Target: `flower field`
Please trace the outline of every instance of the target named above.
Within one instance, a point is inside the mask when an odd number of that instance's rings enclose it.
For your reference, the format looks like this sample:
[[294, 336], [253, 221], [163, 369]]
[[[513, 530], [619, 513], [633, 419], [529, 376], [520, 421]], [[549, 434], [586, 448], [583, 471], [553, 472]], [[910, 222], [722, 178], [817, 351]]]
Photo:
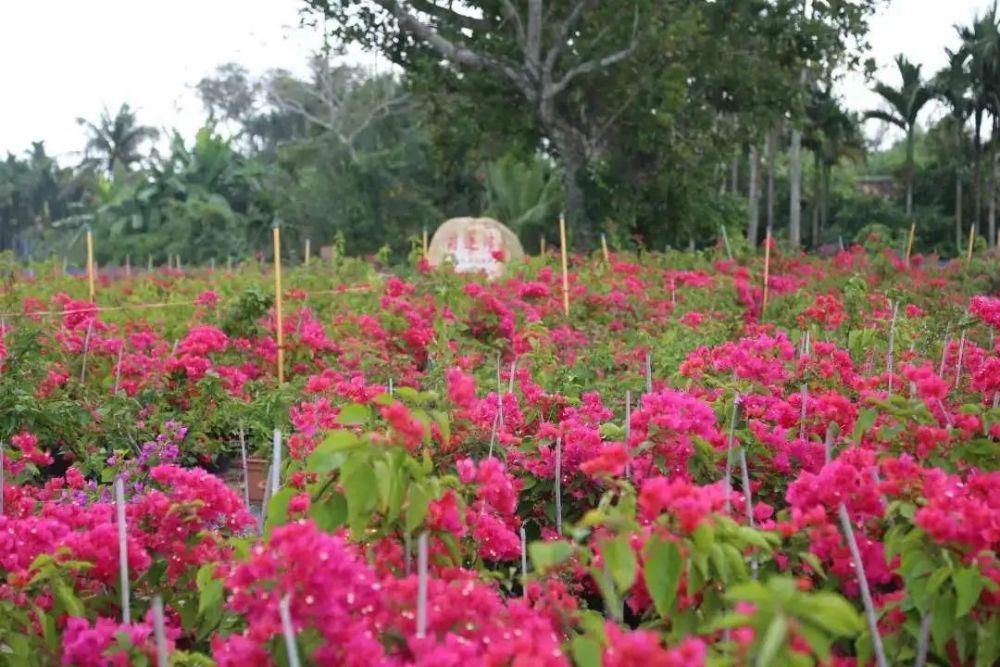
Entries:
[[[530, 257], [496, 283], [417, 265], [390, 276], [356, 259], [292, 269], [283, 276], [283, 384], [278, 382], [274, 278], [268, 266], [100, 277], [93, 305], [86, 280], [38, 265], [29, 277], [11, 269], [0, 294], [0, 479], [0, 665], [195, 665], [658, 666], [735, 665], [996, 665], [1000, 655], [1000, 257], [945, 263], [854, 246], [827, 260], [771, 253], [766, 300], [762, 257], [727, 258], [720, 252], [571, 257], [567, 318], [558, 257]], [[247, 502], [243, 454], [269, 466], [263, 507]]]

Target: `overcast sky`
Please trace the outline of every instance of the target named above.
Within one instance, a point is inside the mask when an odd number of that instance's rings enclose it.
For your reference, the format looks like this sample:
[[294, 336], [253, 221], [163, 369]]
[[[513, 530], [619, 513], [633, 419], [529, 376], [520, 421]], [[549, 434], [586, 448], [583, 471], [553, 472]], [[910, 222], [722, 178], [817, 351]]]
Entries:
[[[309, 54], [321, 45], [319, 33], [300, 26], [300, 0], [133, 0], [0, 0], [0, 153], [25, 151], [33, 140], [44, 139], [50, 153], [73, 159], [85, 142], [76, 117], [96, 118], [104, 107], [115, 109], [124, 101], [137, 109], [141, 122], [163, 128], [177, 127], [188, 137], [204, 120], [204, 112], [192, 89], [195, 83], [221, 63], [237, 61], [256, 74], [276, 66], [301, 72]], [[870, 39], [882, 75], [893, 84], [892, 57], [901, 52], [924, 66], [928, 75], [945, 64], [944, 47], [957, 44], [953, 24], [968, 22], [977, 11], [981, 12], [993, 0], [894, 0], [872, 20]], [[848, 106], [860, 110], [878, 104], [861, 77], [854, 76], [840, 87]]]

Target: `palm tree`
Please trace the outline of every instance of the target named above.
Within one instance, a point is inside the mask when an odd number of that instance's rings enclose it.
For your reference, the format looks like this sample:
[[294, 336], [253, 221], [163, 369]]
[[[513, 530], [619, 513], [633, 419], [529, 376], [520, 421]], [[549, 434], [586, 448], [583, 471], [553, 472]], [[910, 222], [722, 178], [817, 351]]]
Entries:
[[912, 215], [912, 195], [914, 151], [914, 140], [918, 116], [921, 110], [933, 97], [932, 91], [921, 79], [921, 66], [911, 63], [902, 55], [898, 55], [895, 60], [901, 80], [901, 87], [894, 88], [884, 83], [877, 83], [873, 90], [888, 103], [889, 110], [872, 110], [865, 112], [864, 117], [877, 119], [896, 125], [906, 133], [906, 216]]
[[[962, 41], [961, 52], [968, 57], [971, 79], [974, 126], [973, 142], [975, 155], [974, 195], [975, 207], [973, 219], [975, 226], [979, 228], [982, 209], [982, 160], [983, 154], [982, 127], [986, 114], [992, 114], [992, 130], [991, 155], [995, 154], [995, 147], [1000, 135], [1000, 92], [996, 78], [1000, 73], [1000, 26], [998, 26], [997, 5], [995, 4], [982, 15], [975, 18], [971, 26], [956, 28]], [[995, 237], [995, 164], [991, 169], [989, 200], [991, 212], [990, 243]]]
[[155, 128], [138, 124], [135, 114], [127, 103], [122, 105], [114, 116], [105, 108], [96, 124], [79, 117], [76, 121], [85, 128], [88, 136], [85, 152], [84, 164], [98, 165], [106, 170], [113, 178], [117, 170], [127, 171], [130, 166], [141, 159], [140, 148], [144, 142], [158, 138], [159, 133]]
[[946, 50], [949, 61], [947, 66], [935, 75], [931, 83], [935, 96], [948, 104], [955, 135], [956, 172], [955, 177], [955, 222], [956, 248], [960, 251], [963, 246], [962, 237], [964, 230], [962, 209], [964, 160], [963, 150], [966, 139], [965, 126], [973, 108], [973, 99], [969, 97], [971, 79], [967, 65], [968, 55], [961, 50], [957, 51]]

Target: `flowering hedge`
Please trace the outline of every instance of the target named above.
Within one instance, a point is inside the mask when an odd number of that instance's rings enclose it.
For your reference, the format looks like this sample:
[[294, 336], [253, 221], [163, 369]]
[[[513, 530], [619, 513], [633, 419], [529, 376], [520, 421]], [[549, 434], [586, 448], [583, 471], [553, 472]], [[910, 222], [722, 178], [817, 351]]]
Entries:
[[[101, 280], [98, 309], [84, 299], [86, 282], [60, 277], [17, 279], [6, 286], [0, 335], [0, 423], [5, 479], [0, 527], [0, 663], [15, 665], [153, 665], [158, 657], [153, 599], [164, 601], [164, 645], [175, 665], [288, 665], [283, 606], [302, 662], [319, 665], [467, 665], [934, 664], [991, 665], [1000, 660], [1000, 501], [994, 490], [1000, 482], [1000, 306], [997, 257], [944, 266], [854, 247], [827, 261], [773, 254], [766, 312], [762, 312], [761, 259], [675, 254], [572, 259], [570, 317], [562, 313], [561, 276], [547, 258], [530, 259], [496, 284], [419, 267], [391, 277], [353, 260], [289, 271], [284, 298], [285, 386], [275, 385], [276, 333], [267, 273], [254, 267], [227, 274], [169, 272]], [[269, 456], [272, 429], [285, 433], [281, 486], [267, 501], [262, 525], [245, 505], [238, 481], [241, 435], [251, 454]], [[110, 482], [124, 481], [131, 619], [123, 621], [118, 524]], [[427, 541], [427, 578], [420, 577], [419, 545]]]

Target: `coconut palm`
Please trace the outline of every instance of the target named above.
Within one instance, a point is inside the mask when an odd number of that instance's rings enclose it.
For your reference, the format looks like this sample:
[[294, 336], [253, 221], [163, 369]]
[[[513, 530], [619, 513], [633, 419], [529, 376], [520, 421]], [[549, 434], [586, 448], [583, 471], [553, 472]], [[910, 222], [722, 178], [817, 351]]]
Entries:
[[138, 124], [135, 113], [126, 102], [113, 117], [108, 109], [104, 109], [96, 124], [80, 117], [76, 121], [85, 128], [88, 138], [84, 153], [84, 163], [99, 166], [104, 169], [113, 177], [117, 170], [127, 171], [130, 166], [141, 159], [140, 149], [145, 142], [154, 140], [160, 135], [155, 128]]
[[[975, 18], [970, 26], [956, 27], [962, 40], [961, 52], [968, 58], [968, 66], [971, 77], [972, 103], [972, 114], [974, 121], [973, 143], [975, 155], [975, 173], [973, 182], [975, 205], [973, 218], [975, 226], [979, 228], [982, 209], [982, 161], [983, 153], [982, 126], [988, 114], [992, 116], [992, 130], [991, 155], [995, 154], [997, 140], [1000, 139], [1000, 84], [996, 81], [1000, 73], [1000, 24], [998, 24], [997, 5], [995, 4], [983, 14]], [[996, 178], [990, 178], [989, 198], [991, 211], [991, 227], [989, 236], [991, 241], [995, 238], [995, 201], [993, 192]]]
[[881, 120], [897, 126], [905, 132], [906, 152], [905, 179], [906, 183], [906, 216], [912, 215], [912, 194], [914, 151], [914, 140], [918, 115], [923, 108], [933, 97], [933, 91], [921, 80], [921, 66], [912, 63], [902, 55], [898, 55], [895, 60], [901, 80], [901, 86], [896, 88], [884, 83], [877, 83], [873, 90], [884, 99], [888, 106], [887, 110], [872, 110], [865, 112], [864, 117]]
[[951, 119], [954, 130], [956, 164], [955, 183], [955, 224], [956, 246], [960, 251], [962, 247], [962, 235], [964, 230], [962, 205], [963, 197], [964, 148], [966, 141], [965, 127], [973, 108], [974, 101], [970, 95], [972, 81], [968, 67], [968, 54], [961, 50], [953, 51], [946, 49], [949, 64], [936, 74], [931, 83], [935, 95], [949, 106]]

